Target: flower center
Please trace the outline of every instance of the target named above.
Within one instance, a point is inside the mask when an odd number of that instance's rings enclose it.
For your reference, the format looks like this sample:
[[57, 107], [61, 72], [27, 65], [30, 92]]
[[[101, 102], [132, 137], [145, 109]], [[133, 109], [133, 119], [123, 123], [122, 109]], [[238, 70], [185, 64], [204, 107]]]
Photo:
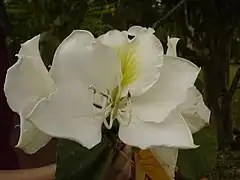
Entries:
[[[108, 90], [106, 93], [98, 92], [97, 91], [93, 86], [89, 86], [89, 89], [93, 91], [94, 96], [99, 96], [100, 94], [101, 100], [98, 102], [94, 102], [93, 105], [101, 111], [95, 114], [97, 116], [102, 116], [104, 124], [107, 129], [111, 129], [114, 121], [116, 118], [121, 124], [126, 125], [130, 124], [131, 117], [131, 95], [129, 91], [126, 97], [121, 97], [121, 88], [118, 87], [113, 90], [111, 94], [110, 94]], [[106, 120], [109, 119], [109, 121]]]
[[[94, 86], [89, 86], [89, 89], [91, 89], [95, 95], [99, 96], [99, 94], [102, 98], [102, 99], [100, 103], [94, 102], [94, 106], [98, 108], [102, 114], [101, 114], [104, 119], [103, 121], [106, 128], [111, 129], [112, 126], [115, 119], [117, 119], [120, 123], [124, 125], [128, 125], [130, 123], [131, 119], [132, 110], [131, 103], [131, 94], [128, 90], [126, 94], [126, 95], [123, 96], [123, 92], [125, 92], [125, 89], [136, 80], [139, 76], [140, 71], [139, 70], [139, 64], [137, 60], [136, 52], [137, 42], [133, 42], [133, 43], [122, 46], [117, 49], [117, 54], [119, 58], [121, 61], [121, 67], [122, 77], [121, 82], [118, 87], [115, 88], [109, 91], [108, 89], [105, 93], [101, 92], [97, 92], [96, 88], [92, 87]], [[106, 120], [109, 119], [109, 121]]]

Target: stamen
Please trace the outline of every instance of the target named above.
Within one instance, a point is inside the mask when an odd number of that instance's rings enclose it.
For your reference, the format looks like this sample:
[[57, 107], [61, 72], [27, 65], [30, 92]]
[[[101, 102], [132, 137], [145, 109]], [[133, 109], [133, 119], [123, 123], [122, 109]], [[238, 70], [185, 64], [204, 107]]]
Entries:
[[100, 105], [101, 109], [100, 112], [95, 113], [94, 115], [96, 116], [103, 115], [104, 113], [104, 116], [106, 111], [107, 105], [107, 101], [108, 100], [104, 99], [101, 106]]
[[131, 98], [131, 94], [130, 91], [128, 91], [127, 96], [127, 98]]
[[111, 127], [112, 127], [114, 119], [115, 119], [114, 114], [115, 109], [113, 108], [110, 115], [110, 125], [109, 123], [111, 129]]
[[107, 94], [105, 94], [101, 92], [99, 94], [108, 99], [109, 99], [109, 95]]
[[122, 115], [123, 117], [126, 111], [120, 110], [118, 110], [118, 114], [119, 113], [117, 120], [118, 118], [119, 123], [126, 126], [130, 124], [129, 123], [128, 121], [124, 121], [122, 117]]
[[128, 94], [129, 95], [127, 99], [127, 107], [129, 107], [129, 108], [128, 115], [129, 113], [128, 126], [130, 124], [132, 117], [132, 107], [131, 98], [131, 94], [129, 91]]
[[109, 130], [111, 129], [112, 125], [111, 121], [110, 120], [109, 125], [106, 119], [104, 119], [104, 123], [105, 127]]
[[[118, 110], [118, 115], [119, 113], [118, 119], [119, 123], [120, 123], [127, 126], [130, 124], [132, 117], [132, 107], [131, 98], [131, 94], [129, 91], [127, 95], [124, 99], [123, 97], [122, 100], [126, 100], [126, 103], [125, 108], [119, 109]], [[126, 116], [128, 116], [125, 121], [124, 114], [126, 118]]]
[[106, 107], [105, 112], [105, 118], [110, 114], [109, 110], [111, 109], [112, 103], [111, 103]]
[[94, 103], [93, 104], [94, 106], [100, 109], [100, 112], [95, 113], [94, 115], [97, 116], [104, 116], [105, 119], [106, 115], [105, 115], [107, 111], [108, 111], [112, 104], [111, 102], [109, 105], [108, 100], [109, 99], [104, 98], [102, 104], [103, 105], [101, 105]]
[[97, 91], [95, 87], [93, 86], [95, 85], [89, 85], [88, 89], [93, 91], [93, 94], [96, 94]]
[[93, 103], [94, 106], [99, 109], [103, 109], [101, 108], [103, 107], [95, 103]]
[[102, 110], [105, 110], [107, 106], [108, 102], [108, 100], [106, 99], [104, 99], [102, 105]]
[[112, 111], [113, 113], [113, 109], [110, 114], [110, 118], [109, 125], [106, 118], [104, 118], [104, 124], [107, 129], [111, 129], [113, 124], [114, 118], [113, 120], [113, 115]]

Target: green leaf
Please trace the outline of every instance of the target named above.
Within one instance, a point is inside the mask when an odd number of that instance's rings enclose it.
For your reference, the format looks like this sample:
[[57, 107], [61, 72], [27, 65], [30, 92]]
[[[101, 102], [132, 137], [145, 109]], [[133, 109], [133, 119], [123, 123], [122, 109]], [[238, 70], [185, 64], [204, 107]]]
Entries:
[[196, 149], [190, 150], [180, 150], [179, 153], [178, 164], [179, 170], [183, 176], [192, 180], [198, 180], [212, 171], [216, 164], [217, 156], [217, 139], [215, 134], [212, 128], [211, 127], [207, 127], [205, 128], [194, 135], [195, 144], [200, 145], [200, 147]]
[[68, 140], [59, 140], [57, 151], [57, 163], [56, 180], [77, 180], [81, 179], [88, 180], [101, 180], [106, 174], [106, 172], [111, 163], [115, 153], [112, 142], [108, 139], [105, 136], [102, 140], [102, 142], [90, 150], [86, 148], [75, 142]]

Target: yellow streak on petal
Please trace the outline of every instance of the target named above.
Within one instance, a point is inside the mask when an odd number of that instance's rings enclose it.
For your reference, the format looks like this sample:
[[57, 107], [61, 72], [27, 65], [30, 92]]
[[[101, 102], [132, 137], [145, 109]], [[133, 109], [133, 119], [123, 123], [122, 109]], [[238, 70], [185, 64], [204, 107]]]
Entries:
[[122, 80], [121, 85], [122, 89], [126, 88], [129, 84], [133, 83], [138, 77], [140, 72], [139, 71], [139, 64], [137, 60], [136, 51], [137, 44], [129, 44], [127, 45], [125, 45], [125, 46], [118, 49], [118, 55], [121, 61], [122, 75]]
[[137, 45], [136, 41], [135, 43], [128, 44], [118, 48], [117, 50], [117, 54], [121, 62], [121, 64], [122, 78], [121, 83], [118, 87], [114, 88], [111, 92], [112, 105], [113, 111], [113, 117], [114, 119], [117, 115], [117, 112], [119, 108], [120, 98], [121, 100], [121, 94], [124, 89], [138, 78], [140, 73], [139, 68], [139, 63], [137, 60], [136, 51]]

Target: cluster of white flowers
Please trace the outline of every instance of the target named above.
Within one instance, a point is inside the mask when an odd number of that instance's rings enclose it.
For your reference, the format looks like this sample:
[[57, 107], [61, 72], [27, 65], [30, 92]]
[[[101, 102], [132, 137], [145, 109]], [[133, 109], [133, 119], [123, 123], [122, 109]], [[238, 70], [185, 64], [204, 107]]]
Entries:
[[[101, 141], [101, 128], [103, 124], [110, 130], [114, 121], [119, 121], [119, 138], [126, 144], [144, 149], [149, 148], [160, 160], [172, 176], [176, 163], [178, 148], [197, 148], [193, 141], [192, 133], [196, 132], [209, 122], [210, 111], [204, 104], [202, 96], [195, 87], [194, 83], [200, 70], [197, 66], [185, 59], [177, 57], [176, 49], [178, 38], [168, 38], [168, 47], [166, 55], [160, 41], [155, 35], [153, 28], [143, 28], [139, 26], [133, 26], [127, 31], [112, 30], [96, 38], [89, 32], [82, 30], [75, 30], [60, 44], [55, 53], [50, 71], [48, 72], [40, 56], [38, 44], [40, 36], [35, 37], [22, 45], [18, 55], [18, 61], [8, 70], [4, 88], [8, 103], [12, 110], [20, 114], [21, 124], [21, 135], [17, 146], [28, 153], [34, 153], [42, 147], [53, 137], [66, 138], [77, 142], [88, 148], [92, 148]], [[135, 36], [129, 40], [128, 35]], [[106, 117], [110, 117], [107, 122]]]

